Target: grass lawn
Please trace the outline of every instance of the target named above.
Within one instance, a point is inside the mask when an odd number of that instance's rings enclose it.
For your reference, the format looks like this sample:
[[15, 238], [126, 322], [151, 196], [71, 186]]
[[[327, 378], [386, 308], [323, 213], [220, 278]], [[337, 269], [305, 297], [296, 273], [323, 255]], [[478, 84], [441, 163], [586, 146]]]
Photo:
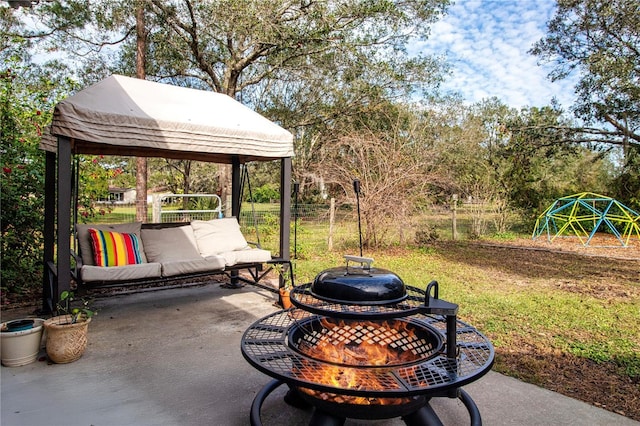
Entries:
[[[495, 370], [607, 409], [640, 421], [640, 241], [634, 240], [631, 248], [583, 248], [576, 241], [557, 239], [552, 245], [542, 241], [533, 246], [529, 235], [507, 241], [450, 241], [450, 223], [443, 217], [429, 222], [438, 225], [439, 240], [423, 247], [397, 245], [379, 250], [365, 249], [363, 255], [375, 259], [374, 266], [391, 270], [400, 276], [407, 285], [424, 288], [432, 280], [438, 280], [441, 298], [459, 304], [459, 317], [475, 326], [490, 338], [496, 349]], [[309, 282], [323, 269], [344, 265], [343, 254], [358, 254], [357, 223], [341, 222], [333, 235], [333, 250], [328, 249], [328, 224], [301, 220], [297, 232], [297, 259], [293, 260], [297, 283]], [[260, 228], [262, 246], [277, 253], [277, 220], [271, 217]], [[256, 241], [252, 227], [245, 227], [247, 240]], [[132, 213], [115, 210], [106, 221], [116, 222], [118, 214]], [[291, 244], [293, 254], [294, 236], [292, 229]], [[465, 228], [462, 220], [458, 230]]]
[[[630, 252], [623, 248], [616, 249], [637, 259], [621, 259], [590, 255], [586, 250], [576, 253], [526, 247], [531, 238], [521, 238], [524, 247], [516, 248], [517, 242], [490, 244], [486, 241], [470, 242], [440, 241], [423, 248], [396, 247], [379, 250], [365, 250], [364, 255], [375, 259], [374, 265], [395, 272], [409, 285], [424, 288], [434, 278], [440, 285], [440, 297], [460, 305], [459, 317], [475, 326], [490, 338], [496, 349], [495, 370], [640, 420], [640, 243]], [[352, 236], [357, 234], [357, 228], [339, 231], [334, 251], [327, 251], [327, 234], [323, 227], [303, 226], [298, 231], [298, 258], [294, 263], [297, 283], [310, 282], [320, 270], [344, 264], [342, 254], [358, 254], [357, 242]]]

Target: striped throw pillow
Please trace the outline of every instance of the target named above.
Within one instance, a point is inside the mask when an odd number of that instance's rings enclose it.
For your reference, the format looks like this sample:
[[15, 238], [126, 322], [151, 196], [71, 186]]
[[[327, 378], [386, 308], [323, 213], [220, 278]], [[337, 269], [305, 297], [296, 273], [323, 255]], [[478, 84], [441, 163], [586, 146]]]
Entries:
[[133, 264], [141, 264], [142, 260], [139, 249], [139, 241], [137, 235], [128, 233], [121, 233], [108, 231], [104, 231], [91, 228], [88, 231], [92, 245], [94, 257], [95, 266], [123, 266]]

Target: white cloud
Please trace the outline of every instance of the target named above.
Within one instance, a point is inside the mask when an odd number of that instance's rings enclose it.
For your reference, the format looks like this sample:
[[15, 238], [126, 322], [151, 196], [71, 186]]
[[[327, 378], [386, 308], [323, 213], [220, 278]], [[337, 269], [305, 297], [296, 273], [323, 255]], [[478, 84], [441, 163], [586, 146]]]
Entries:
[[575, 81], [550, 82], [547, 78], [550, 68], [538, 66], [535, 57], [527, 53], [533, 44], [546, 34], [546, 24], [555, 11], [555, 0], [460, 0], [449, 8], [448, 13], [443, 19], [433, 25], [430, 40], [413, 46], [416, 51], [432, 54], [445, 54], [453, 69], [453, 74], [443, 85], [444, 89], [461, 93], [468, 102], [476, 102], [494, 96], [513, 107], [548, 105], [555, 96], [564, 107], [569, 107], [574, 100], [573, 88]]

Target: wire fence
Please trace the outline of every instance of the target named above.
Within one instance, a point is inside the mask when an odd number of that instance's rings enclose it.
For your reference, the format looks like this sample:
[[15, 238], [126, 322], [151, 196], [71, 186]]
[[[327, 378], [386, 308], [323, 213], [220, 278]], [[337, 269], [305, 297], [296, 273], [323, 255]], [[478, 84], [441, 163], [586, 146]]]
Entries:
[[[261, 204], [253, 207], [249, 204], [242, 207], [239, 220], [241, 227], [265, 226], [279, 223], [280, 217], [280, 206], [276, 204]], [[86, 218], [80, 217], [79, 221], [85, 223], [124, 223], [136, 221], [136, 203], [113, 204], [103, 205], [102, 213]], [[188, 222], [194, 220], [211, 220], [219, 218], [221, 214], [219, 209], [208, 210], [188, 211], [166, 209], [163, 210], [159, 220], [154, 220], [152, 209], [149, 205], [146, 222]], [[297, 219], [301, 222], [322, 223], [329, 223], [330, 213], [330, 204], [301, 204], [291, 208], [291, 220]]]
[[[403, 234], [403, 238], [414, 238], [410, 235], [416, 234], [416, 238], [443, 239], [453, 239], [452, 221], [452, 209], [440, 206], [431, 209], [427, 212], [416, 216], [405, 222], [390, 225], [394, 232]], [[280, 220], [280, 204], [254, 204], [244, 202], [238, 221], [243, 231], [251, 236], [259, 233], [263, 236], [268, 236], [278, 229]], [[331, 205], [325, 204], [301, 204], [291, 207], [291, 218], [292, 226], [296, 218], [298, 227], [311, 226], [315, 229], [330, 229]], [[136, 204], [112, 204], [107, 208], [103, 209], [106, 213], [87, 218], [79, 218], [81, 223], [123, 223], [136, 221]], [[152, 209], [149, 205], [147, 223], [164, 222], [189, 222], [193, 220], [211, 220], [219, 218], [221, 214], [220, 210], [177, 211], [173, 212], [169, 209], [163, 210], [160, 220], [154, 220]], [[478, 215], [474, 206], [462, 205], [457, 209], [456, 230], [457, 239], [474, 238], [474, 230], [477, 226]], [[336, 208], [334, 219], [336, 223], [357, 223], [355, 207], [346, 205]], [[496, 228], [492, 221], [490, 212], [486, 212], [483, 217], [486, 234], [496, 233]]]
[[[249, 207], [241, 211], [239, 221], [242, 226], [254, 226], [267, 225], [279, 222], [280, 214], [280, 209], [279, 205], [263, 206], [258, 209], [252, 209]], [[291, 221], [297, 219], [301, 222], [324, 223], [329, 223], [330, 215], [330, 206], [322, 204], [303, 204], [296, 207], [291, 207]]]

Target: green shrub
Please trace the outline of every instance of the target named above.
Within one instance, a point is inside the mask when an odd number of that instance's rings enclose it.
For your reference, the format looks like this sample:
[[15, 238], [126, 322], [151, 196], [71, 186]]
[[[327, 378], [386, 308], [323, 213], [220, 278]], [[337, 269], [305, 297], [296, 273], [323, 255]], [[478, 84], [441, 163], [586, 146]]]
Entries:
[[440, 236], [438, 232], [436, 227], [432, 225], [427, 225], [416, 231], [415, 236], [415, 243], [419, 246], [429, 245], [432, 244], [440, 239]]
[[280, 196], [276, 185], [272, 184], [266, 184], [257, 188], [252, 191], [253, 201], [257, 203], [269, 203], [275, 200], [279, 200]]
[[3, 293], [20, 293], [40, 287], [42, 280], [44, 204], [44, 183], [45, 155], [38, 147], [41, 131], [47, 121], [35, 102], [23, 99], [17, 88], [16, 76], [10, 69], [0, 73], [0, 127], [2, 160], [1, 185], [2, 200], [1, 219], [1, 252], [2, 260], [1, 277]]

